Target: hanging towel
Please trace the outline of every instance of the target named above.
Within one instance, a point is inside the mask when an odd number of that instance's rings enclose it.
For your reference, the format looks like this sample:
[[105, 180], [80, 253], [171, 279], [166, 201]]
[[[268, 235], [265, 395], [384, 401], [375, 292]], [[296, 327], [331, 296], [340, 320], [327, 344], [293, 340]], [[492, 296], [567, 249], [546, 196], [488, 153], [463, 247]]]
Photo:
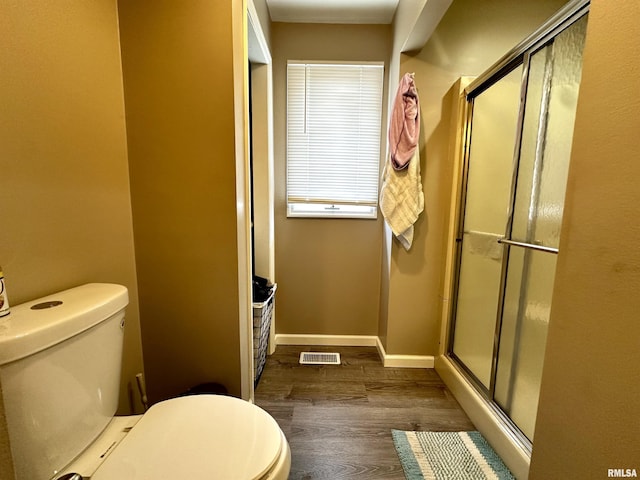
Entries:
[[498, 240], [504, 237], [502, 236], [486, 232], [476, 231], [464, 231], [464, 237], [467, 242], [468, 248], [470, 253], [482, 256], [486, 258], [502, 262], [503, 250], [503, 245]]
[[421, 183], [419, 149], [416, 148], [407, 168], [403, 170], [398, 171], [390, 167], [391, 161], [387, 162], [384, 169], [380, 198], [380, 209], [393, 233], [408, 252], [412, 244], [414, 232], [414, 224], [424, 207], [424, 197]]
[[411, 159], [418, 144], [418, 140], [420, 129], [419, 100], [414, 80], [414, 74], [410, 73], [406, 73], [402, 78], [398, 87], [392, 111], [389, 126], [389, 147], [391, 154], [391, 162], [394, 169], [399, 170], [406, 168]]

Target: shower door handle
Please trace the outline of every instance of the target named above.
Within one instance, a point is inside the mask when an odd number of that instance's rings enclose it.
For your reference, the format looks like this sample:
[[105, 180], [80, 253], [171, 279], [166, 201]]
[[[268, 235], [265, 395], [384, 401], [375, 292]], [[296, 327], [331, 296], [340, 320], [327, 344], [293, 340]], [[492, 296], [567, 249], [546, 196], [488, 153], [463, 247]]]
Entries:
[[534, 244], [522, 242], [515, 241], [502, 238], [499, 238], [497, 241], [498, 243], [530, 249], [534, 250], [547, 252], [549, 253], [558, 254], [559, 250], [558, 248], [550, 247]]

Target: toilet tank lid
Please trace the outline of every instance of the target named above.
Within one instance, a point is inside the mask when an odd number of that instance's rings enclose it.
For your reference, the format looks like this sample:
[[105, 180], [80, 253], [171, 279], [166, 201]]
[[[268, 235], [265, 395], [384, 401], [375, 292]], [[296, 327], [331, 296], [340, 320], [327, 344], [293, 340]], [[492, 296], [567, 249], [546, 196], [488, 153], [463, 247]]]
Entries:
[[128, 289], [122, 285], [101, 283], [92, 283], [70, 289], [12, 307], [10, 315], [0, 318], [0, 366], [26, 357], [72, 337], [107, 319], [125, 308], [128, 303]]

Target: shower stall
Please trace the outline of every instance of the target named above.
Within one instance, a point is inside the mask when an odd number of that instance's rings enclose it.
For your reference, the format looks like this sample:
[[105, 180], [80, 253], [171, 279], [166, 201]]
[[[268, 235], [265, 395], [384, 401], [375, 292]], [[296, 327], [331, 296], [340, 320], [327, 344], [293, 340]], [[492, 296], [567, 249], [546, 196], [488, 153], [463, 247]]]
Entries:
[[573, 1], [487, 72], [473, 81], [464, 91], [466, 117], [463, 138], [464, 153], [454, 239], [446, 356], [506, 427], [515, 441], [530, 453], [535, 434], [534, 430], [554, 280], [575, 116], [581, 74], [582, 54], [588, 14], [588, 1]]

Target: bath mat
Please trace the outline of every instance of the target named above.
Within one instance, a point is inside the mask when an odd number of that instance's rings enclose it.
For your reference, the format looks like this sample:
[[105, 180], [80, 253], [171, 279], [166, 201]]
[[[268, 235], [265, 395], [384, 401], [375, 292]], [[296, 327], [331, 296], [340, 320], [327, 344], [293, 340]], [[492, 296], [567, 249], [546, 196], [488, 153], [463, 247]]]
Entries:
[[476, 431], [464, 432], [423, 432], [392, 430], [393, 440], [407, 480], [453, 480], [475, 480], [488, 479], [511, 480], [515, 478], [480, 433]]

